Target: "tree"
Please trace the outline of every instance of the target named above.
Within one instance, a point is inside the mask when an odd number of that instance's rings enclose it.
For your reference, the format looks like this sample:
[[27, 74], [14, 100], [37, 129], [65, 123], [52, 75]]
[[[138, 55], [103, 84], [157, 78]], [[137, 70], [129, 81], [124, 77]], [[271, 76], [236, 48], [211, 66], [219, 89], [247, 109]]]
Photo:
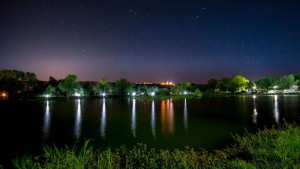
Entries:
[[186, 81], [182, 82], [179, 82], [176, 86], [172, 87], [171, 92], [172, 90], [172, 93], [176, 95], [179, 94], [186, 94], [188, 90], [191, 86], [191, 83], [190, 83]]
[[95, 93], [98, 94], [106, 94], [111, 93], [112, 89], [112, 85], [110, 84], [106, 78], [101, 78], [103, 79], [99, 80], [94, 88]]
[[273, 89], [273, 87], [277, 85], [278, 81], [278, 79], [273, 77], [266, 77], [258, 79], [255, 83], [258, 88], [261, 89], [266, 90]]
[[256, 86], [257, 85], [253, 82], [249, 82], [247, 86], [247, 90], [252, 90], [253, 92], [253, 90]]
[[134, 86], [135, 85], [131, 83], [131, 82], [124, 78], [120, 78], [122, 79], [117, 80], [114, 87], [114, 93], [118, 95], [127, 95], [127, 93], [131, 92], [133, 90]]
[[70, 75], [66, 75], [68, 76], [58, 84], [58, 88], [63, 92], [66, 93], [67, 97], [72, 96], [75, 92], [79, 85], [77, 80], [77, 76], [75, 75], [68, 74]]
[[28, 91], [29, 89], [34, 87], [37, 86], [38, 82], [37, 84], [37, 79], [35, 73], [34, 73], [27, 72], [22, 75], [24, 76], [20, 78], [22, 79], [24, 85], [25, 91]]
[[229, 78], [223, 78], [218, 81], [218, 86], [221, 91], [229, 91], [231, 83], [231, 79]]
[[57, 87], [58, 83], [58, 82], [54, 77], [50, 76], [49, 79], [48, 84], [54, 87]]
[[146, 92], [147, 92], [148, 95], [152, 95], [157, 93], [159, 90], [157, 86], [151, 86], [149, 87], [148, 87]]
[[51, 84], [49, 84], [45, 90], [44, 93], [46, 95], [52, 96], [56, 96], [57, 95], [56, 91], [56, 87], [51, 86]]
[[295, 74], [292, 76], [294, 76], [295, 84], [296, 84], [300, 85], [300, 73]]
[[202, 92], [197, 88], [194, 93], [194, 95], [199, 97], [202, 96]]
[[244, 77], [240, 75], [237, 75], [233, 77], [231, 81], [231, 92], [240, 92], [246, 89], [247, 86], [249, 82], [249, 80]]
[[147, 93], [148, 87], [147, 85], [141, 85], [137, 87], [137, 93], [139, 94], [143, 94]]
[[207, 87], [208, 85], [208, 89], [214, 89], [212, 90], [217, 89], [218, 81], [219, 80], [214, 79], [210, 79], [208, 82]]
[[34, 90], [32, 89], [37, 86], [38, 82], [38, 81], [35, 74], [36, 73], [17, 71], [19, 70], [4, 70], [0, 71], [1, 86], [2, 90], [5, 90], [9, 92], [10, 96], [14, 96], [16, 93], [20, 93], [22, 94], [26, 93], [30, 90]]
[[294, 76], [292, 75], [286, 75], [288, 76], [284, 76], [279, 79], [278, 84], [279, 88], [283, 90], [286, 89], [290, 89], [292, 86], [293, 85], [295, 84]]

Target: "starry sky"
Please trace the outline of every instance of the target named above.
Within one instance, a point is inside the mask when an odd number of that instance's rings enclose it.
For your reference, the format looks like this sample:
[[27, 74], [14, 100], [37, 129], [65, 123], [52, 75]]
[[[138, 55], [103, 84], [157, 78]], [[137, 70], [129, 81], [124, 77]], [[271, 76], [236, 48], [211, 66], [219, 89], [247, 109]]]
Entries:
[[226, 77], [230, 78], [238, 73], [252, 81], [264, 76], [279, 76], [300, 72], [300, 0], [294, 0], [93, 0], [0, 0], [0, 69], [14, 69], [36, 73], [39, 80], [48, 80], [50, 75], [60, 80], [68, 74], [76, 74], [79, 81], [97, 81], [105, 76], [110, 81], [114, 81], [122, 77], [135, 82], [149, 81], [153, 82], [170, 81], [178, 82], [183, 81], [188, 81], [196, 83], [207, 83], [208, 79]]

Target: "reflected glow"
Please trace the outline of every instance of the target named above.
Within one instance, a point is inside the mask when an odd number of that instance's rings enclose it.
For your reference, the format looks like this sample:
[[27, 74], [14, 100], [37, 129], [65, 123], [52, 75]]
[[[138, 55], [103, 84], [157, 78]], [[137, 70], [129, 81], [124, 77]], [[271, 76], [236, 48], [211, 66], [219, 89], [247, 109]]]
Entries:
[[106, 122], [106, 110], [105, 99], [103, 99], [102, 110], [101, 121], [100, 130], [100, 134], [102, 138], [105, 138], [105, 134]]
[[164, 134], [172, 134], [174, 131], [174, 111], [172, 99], [166, 99], [168, 100], [163, 100], [161, 104], [161, 120], [162, 130]]
[[154, 101], [152, 101], [151, 114], [151, 124], [152, 134], [154, 138], [156, 138], [155, 123], [155, 105]]
[[44, 119], [43, 128], [43, 139], [47, 139], [49, 134], [50, 120], [50, 111], [49, 106], [49, 102], [47, 99], [46, 106]]
[[77, 102], [77, 110], [76, 117], [74, 132], [74, 136], [76, 141], [78, 142], [80, 138], [81, 130], [81, 106], [80, 99], [78, 99]]
[[132, 121], [131, 125], [132, 131], [133, 136], [136, 137], [136, 101], [137, 100], [133, 99], [132, 112]]
[[186, 98], [184, 101], [184, 120], [183, 118], [184, 122], [184, 127], [186, 131], [188, 128], [188, 116], [187, 105]]
[[278, 101], [278, 97], [276, 94], [274, 97], [274, 114], [275, 122], [278, 123], [279, 121], [279, 114]]
[[252, 121], [256, 126], [257, 122], [257, 115], [258, 115], [256, 107], [256, 95], [253, 95], [254, 102], [254, 106], [252, 118]]

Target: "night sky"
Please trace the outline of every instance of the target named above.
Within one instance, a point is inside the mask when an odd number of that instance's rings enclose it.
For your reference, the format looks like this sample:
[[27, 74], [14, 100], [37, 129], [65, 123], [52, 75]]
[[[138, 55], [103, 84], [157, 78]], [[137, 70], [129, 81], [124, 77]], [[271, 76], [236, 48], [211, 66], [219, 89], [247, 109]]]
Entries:
[[51, 0], [0, 0], [0, 69], [14, 69], [36, 73], [39, 80], [48, 80], [50, 75], [58, 79], [64, 78], [68, 74], [75, 74], [80, 81], [97, 81], [105, 76], [109, 81], [114, 81], [123, 77], [131, 81], [172, 81], [176, 82], [187, 81], [198, 83], [205, 83], [212, 78], [230, 77], [239, 74], [253, 81], [266, 76], [278, 76], [300, 72], [300, 1], [278, 0], [156, 0]]

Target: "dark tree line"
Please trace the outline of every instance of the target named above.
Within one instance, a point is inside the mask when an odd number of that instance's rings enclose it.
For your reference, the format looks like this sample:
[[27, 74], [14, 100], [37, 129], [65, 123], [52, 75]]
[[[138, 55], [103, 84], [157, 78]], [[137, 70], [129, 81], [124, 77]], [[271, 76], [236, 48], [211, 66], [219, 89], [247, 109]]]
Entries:
[[17, 71], [19, 70], [1, 70], [0, 73], [0, 88], [2, 91], [6, 91], [9, 95], [9, 96], [13, 98], [18, 97], [30, 97], [32, 92], [34, 89], [34, 88], [38, 86], [38, 81], [35, 74], [36, 73]]
[[114, 82], [110, 82], [105, 78], [100, 79], [98, 82], [79, 82], [76, 75], [69, 74], [63, 79], [57, 80], [53, 77], [50, 76], [49, 81], [47, 82], [38, 81], [35, 74], [30, 72], [24, 72], [16, 70], [0, 70], [0, 90], [2, 93], [7, 92], [10, 98], [27, 97], [32, 97], [40, 95], [47, 96], [67, 96], [65, 97], [76, 96], [100, 95], [104, 96], [109, 95], [125, 96], [132, 95], [146, 95], [150, 96], [159, 95], [194, 95], [201, 96], [203, 92], [208, 93], [240, 93], [246, 91], [260, 90], [265, 91], [276, 89], [284, 90], [285, 89], [289, 89], [294, 85], [299, 85], [300, 79], [300, 73], [287, 75], [280, 77], [264, 77], [259, 79], [255, 82], [251, 82], [241, 75], [237, 75], [231, 78], [210, 79], [207, 84], [193, 84], [186, 81], [180, 82], [173, 86], [164, 86], [157, 84], [135, 84], [124, 78], [120, 78]]

